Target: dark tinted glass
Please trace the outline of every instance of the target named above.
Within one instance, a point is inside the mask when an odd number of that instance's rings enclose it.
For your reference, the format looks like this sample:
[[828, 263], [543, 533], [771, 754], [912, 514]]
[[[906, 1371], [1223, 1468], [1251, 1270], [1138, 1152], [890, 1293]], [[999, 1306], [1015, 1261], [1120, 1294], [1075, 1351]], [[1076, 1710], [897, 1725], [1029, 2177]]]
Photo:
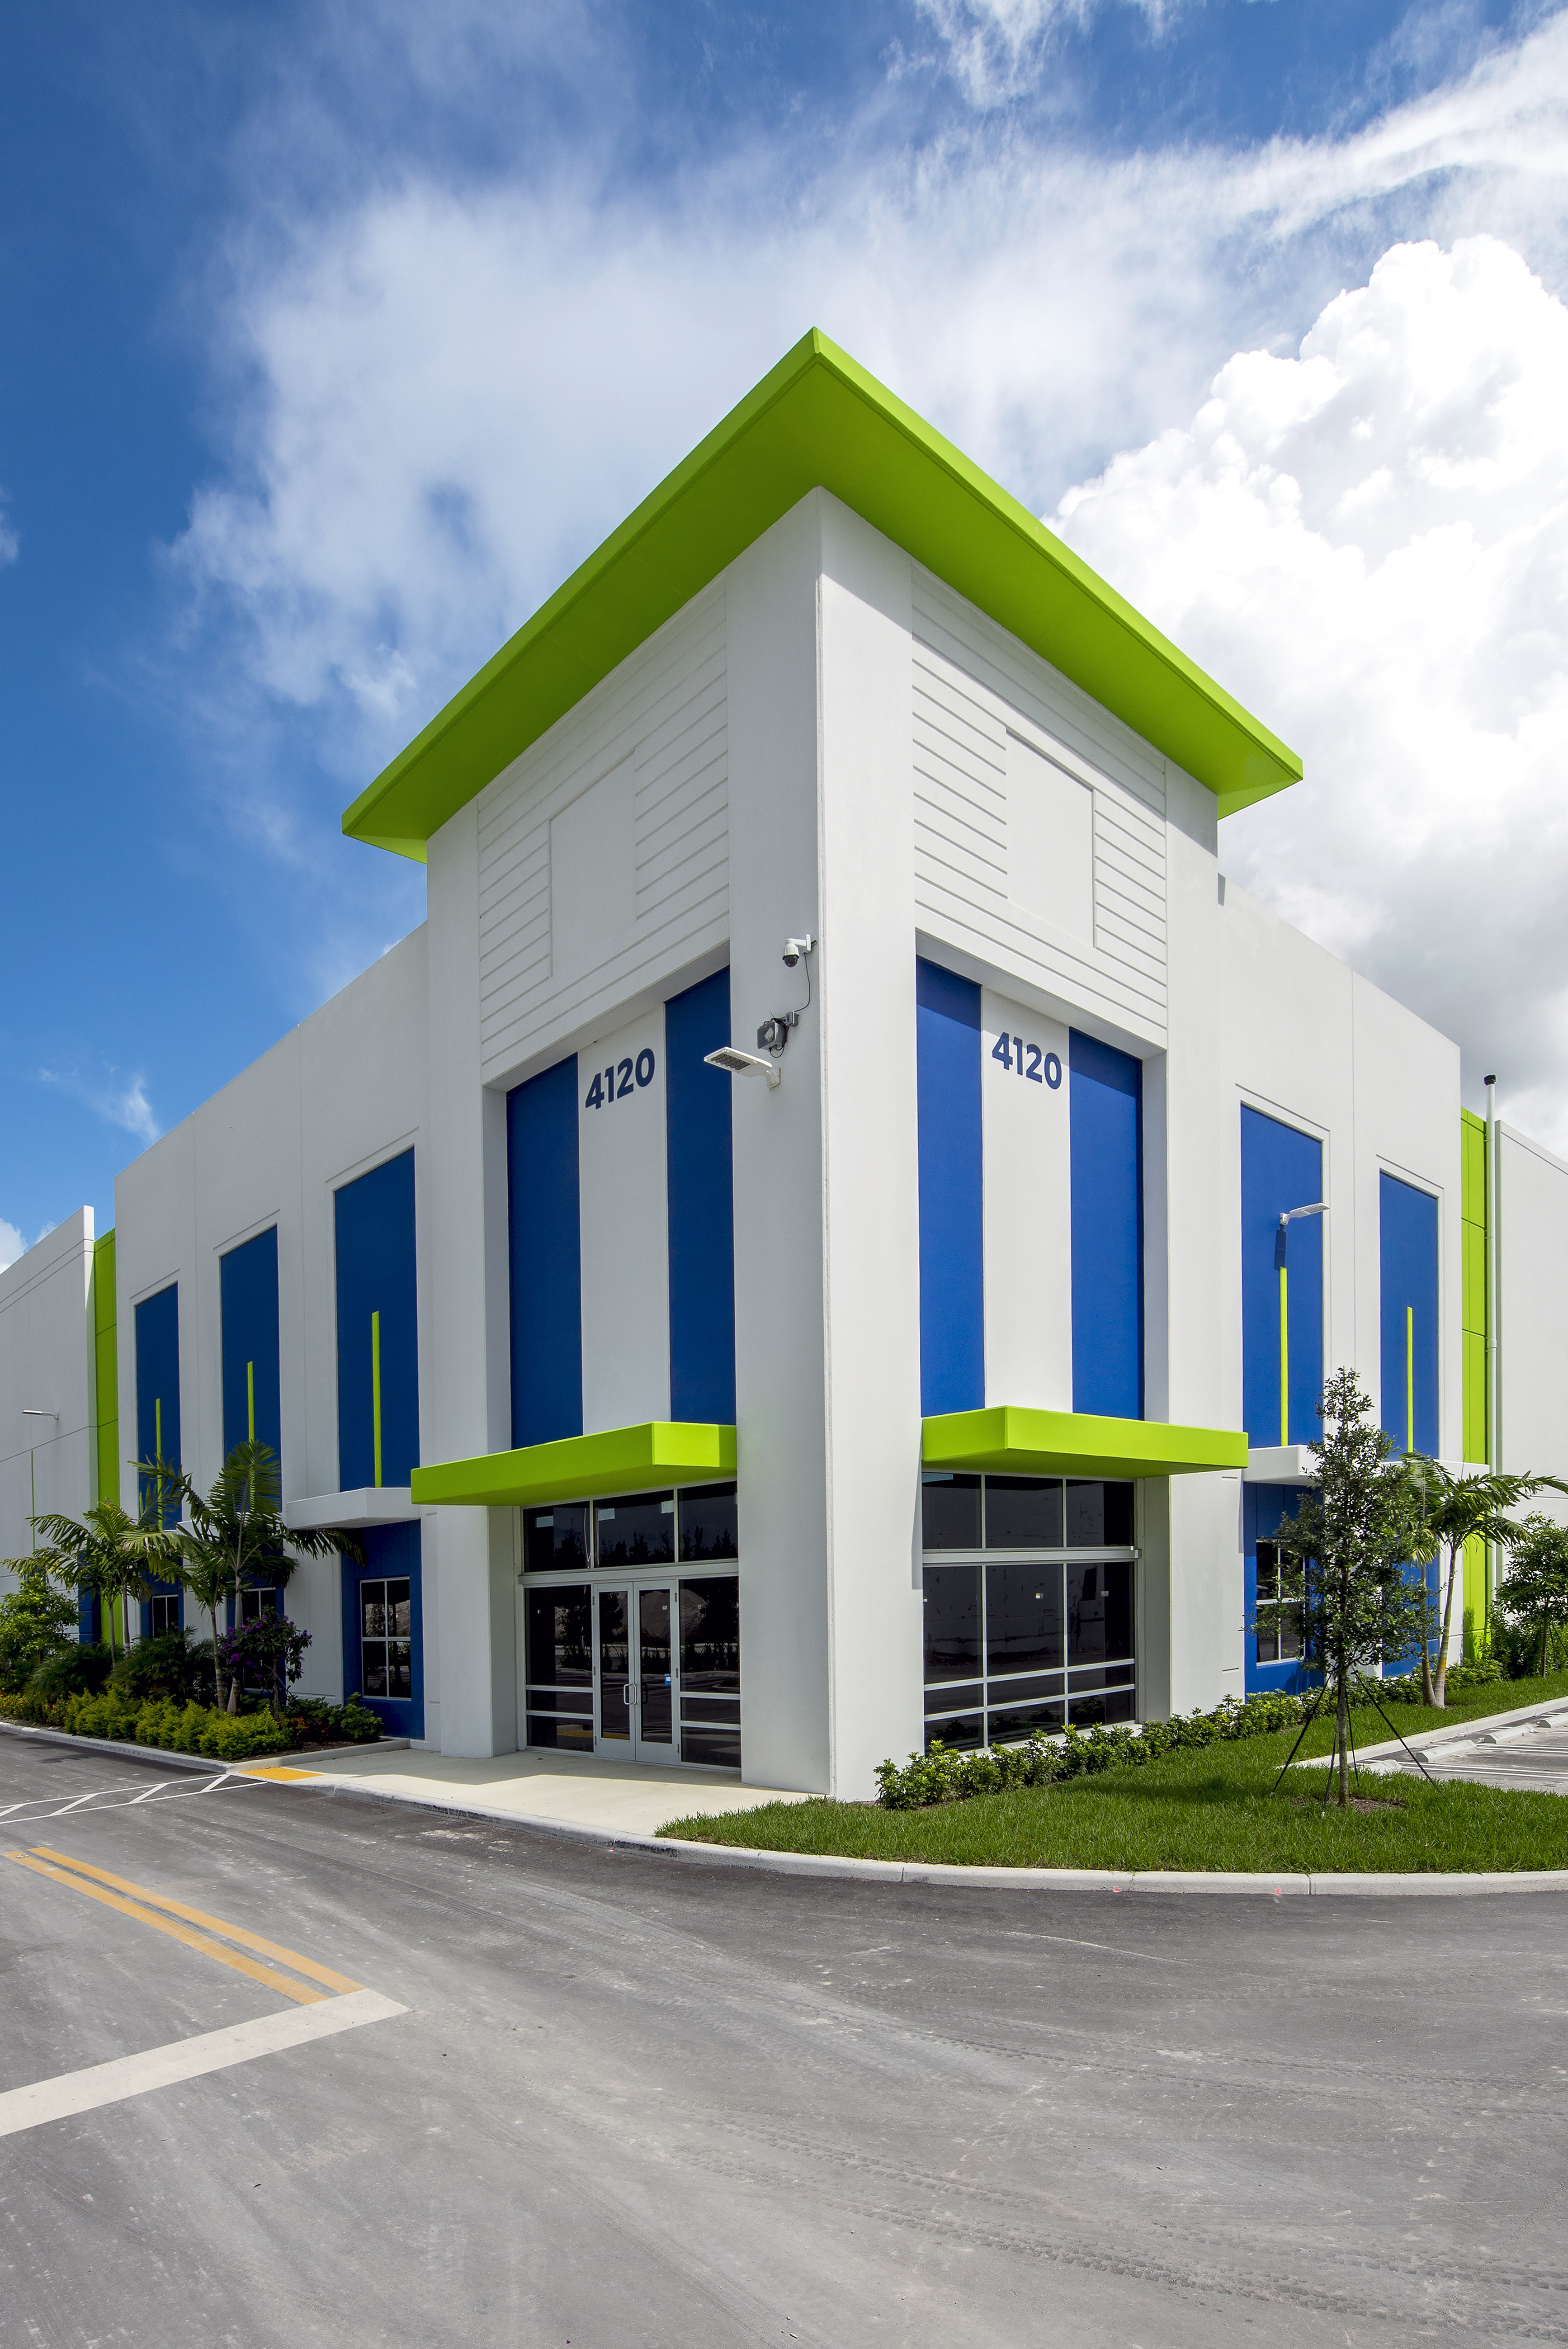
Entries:
[[1037, 1729], [1047, 1735], [1065, 1728], [1066, 1705], [1059, 1698], [1055, 1702], [1011, 1707], [1002, 1711], [993, 1710], [989, 1715], [989, 1744], [997, 1744], [1024, 1741]]
[[603, 1566], [635, 1566], [673, 1561], [675, 1536], [675, 1506], [673, 1494], [633, 1495], [595, 1506], [599, 1565]]
[[554, 1718], [531, 1713], [527, 1715], [526, 1735], [529, 1745], [589, 1754], [593, 1752], [593, 1723], [590, 1719]]
[[1070, 1701], [1070, 1716], [1074, 1726], [1084, 1727], [1097, 1723], [1109, 1724], [1131, 1721], [1136, 1718], [1134, 1689], [1130, 1687], [1088, 1696], [1074, 1695]]
[[936, 1741], [952, 1750], [975, 1750], [984, 1744], [984, 1715], [978, 1713], [952, 1718], [927, 1722], [925, 1742], [927, 1751]]
[[1132, 1648], [1132, 1562], [1124, 1560], [1096, 1564], [1068, 1563], [1066, 1571], [1069, 1665], [1088, 1664], [1131, 1655]]
[[1133, 1488], [1130, 1483], [1068, 1480], [1066, 1490], [1066, 1546], [1088, 1547], [1131, 1546], [1133, 1539]]
[[588, 1506], [587, 1503], [560, 1504], [550, 1509], [525, 1511], [525, 1557], [527, 1568], [533, 1571], [588, 1567]]
[[926, 1567], [923, 1576], [924, 1643], [924, 1671], [926, 1682], [948, 1682], [972, 1678], [981, 1671], [980, 1578], [982, 1569], [977, 1566]]
[[1279, 1594], [1278, 1552], [1275, 1543], [1259, 1540], [1256, 1550], [1257, 1599], [1260, 1604], [1277, 1600]]
[[590, 1585], [585, 1584], [552, 1588], [531, 1588], [525, 1592], [528, 1681], [546, 1685], [592, 1688], [593, 1674]]
[[1063, 1568], [1060, 1564], [1032, 1566], [1010, 1563], [988, 1563], [985, 1569], [986, 1606], [986, 1669], [991, 1674], [1058, 1669], [1064, 1664]]
[[411, 1695], [411, 1647], [408, 1642], [394, 1640], [387, 1645], [387, 1695], [393, 1699], [407, 1700]]
[[690, 1764], [739, 1768], [741, 1764], [741, 1743], [738, 1730], [683, 1725], [681, 1735], [682, 1762]]
[[980, 1706], [984, 1701], [984, 1686], [978, 1681], [971, 1682], [949, 1683], [944, 1682], [931, 1687], [926, 1693], [927, 1711], [940, 1708], [959, 1711]]
[[740, 1710], [738, 1698], [716, 1697], [700, 1695], [694, 1696], [683, 1688], [681, 1700], [683, 1723], [688, 1725], [739, 1725]]
[[[992, 1704], [1018, 1704], [1028, 1701], [1061, 1697], [1067, 1686], [1067, 1674], [1058, 1672], [996, 1679], [989, 1684], [989, 1698]], [[944, 1691], [944, 1702], [948, 1700]]]
[[981, 1480], [978, 1475], [956, 1475], [949, 1476], [934, 1476], [923, 1478], [923, 1547], [926, 1549], [975, 1549], [981, 1547]]
[[388, 1630], [390, 1636], [406, 1640], [410, 1637], [411, 1620], [410, 1585], [408, 1579], [397, 1579], [387, 1582], [387, 1598]]
[[738, 1578], [734, 1575], [681, 1578], [679, 1596], [680, 1625], [680, 1675], [683, 1692], [738, 1695], [739, 1685]]
[[679, 1517], [680, 1557], [683, 1562], [708, 1559], [737, 1559], [738, 1553], [738, 1516], [736, 1488], [734, 1484], [685, 1488], [676, 1496]]
[[1062, 1487], [1060, 1480], [989, 1476], [985, 1480], [985, 1547], [1061, 1547], [1063, 1539]]

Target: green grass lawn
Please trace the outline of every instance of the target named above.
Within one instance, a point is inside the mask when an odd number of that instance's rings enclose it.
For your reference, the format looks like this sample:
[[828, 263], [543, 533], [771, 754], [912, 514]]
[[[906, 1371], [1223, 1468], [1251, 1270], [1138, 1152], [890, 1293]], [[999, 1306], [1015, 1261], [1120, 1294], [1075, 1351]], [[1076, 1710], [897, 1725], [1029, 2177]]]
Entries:
[[[960, 1865], [1281, 1872], [1366, 1871], [1503, 1871], [1568, 1867], [1568, 1800], [1554, 1795], [1453, 1783], [1434, 1786], [1416, 1775], [1363, 1779], [1364, 1793], [1398, 1807], [1342, 1814], [1319, 1803], [1326, 1769], [1291, 1772], [1278, 1796], [1269, 1791], [1297, 1735], [1294, 1731], [1174, 1753], [1142, 1767], [1126, 1766], [1044, 1788], [1011, 1791], [903, 1813], [826, 1800], [760, 1806], [751, 1811], [671, 1822], [661, 1834], [757, 1848]], [[1568, 1694], [1568, 1674], [1469, 1691], [1442, 1714], [1407, 1705], [1388, 1709], [1403, 1734]], [[1357, 1745], [1385, 1741], [1388, 1733], [1369, 1708], [1354, 1718]], [[1326, 1754], [1333, 1738], [1327, 1723], [1316, 1723], [1303, 1744], [1302, 1754]]]

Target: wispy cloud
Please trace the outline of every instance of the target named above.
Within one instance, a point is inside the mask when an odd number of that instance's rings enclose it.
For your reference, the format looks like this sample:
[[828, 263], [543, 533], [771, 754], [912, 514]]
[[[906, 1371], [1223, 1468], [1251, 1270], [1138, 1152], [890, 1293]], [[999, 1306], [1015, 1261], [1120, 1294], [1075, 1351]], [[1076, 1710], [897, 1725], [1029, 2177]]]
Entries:
[[[1568, 392], [1556, 356], [1568, 258], [1568, 11], [1416, 99], [1348, 130], [1235, 150], [1186, 146], [1114, 158], [1028, 138], [999, 109], [916, 150], [853, 135], [814, 177], [767, 141], [635, 196], [593, 168], [476, 184], [426, 168], [294, 221], [286, 243], [242, 254], [218, 328], [228, 379], [249, 384], [224, 471], [202, 488], [172, 558], [196, 627], [220, 645], [234, 731], [284, 717], [350, 789], [373, 772], [810, 323], [825, 327], [1022, 496], [1058, 525], [1309, 757], [1308, 786], [1229, 827], [1227, 854], [1253, 885], [1480, 1052], [1510, 1039], [1516, 1088], [1544, 1133], [1567, 1141], [1554, 1103], [1568, 1097], [1568, 950], [1555, 947], [1548, 907], [1568, 896], [1568, 850], [1550, 796], [1548, 736], [1568, 705], [1559, 484]], [[931, 0], [927, 19], [976, 37], [998, 88], [1073, 11], [1038, 0]], [[1511, 890], [1534, 909], [1491, 951]]]
[[0, 1218], [0, 1271], [5, 1270], [25, 1252], [27, 1245], [19, 1228], [4, 1218]]
[[146, 1145], [159, 1139], [162, 1130], [146, 1093], [144, 1077], [140, 1072], [122, 1081], [122, 1071], [108, 1070], [100, 1080], [83, 1078], [77, 1071], [42, 1070], [38, 1071], [40, 1081], [77, 1101], [109, 1123], [122, 1129]]

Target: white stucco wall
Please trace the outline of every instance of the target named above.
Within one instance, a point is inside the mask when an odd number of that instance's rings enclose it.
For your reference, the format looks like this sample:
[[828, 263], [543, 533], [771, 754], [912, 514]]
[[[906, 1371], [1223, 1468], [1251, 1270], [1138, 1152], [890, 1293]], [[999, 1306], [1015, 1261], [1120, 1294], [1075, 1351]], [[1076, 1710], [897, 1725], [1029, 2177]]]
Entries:
[[[50, 1511], [77, 1516], [94, 1500], [96, 1424], [90, 1307], [94, 1233], [92, 1211], [84, 1206], [0, 1273], [0, 1558], [25, 1556], [35, 1547], [29, 1517]], [[0, 1570], [0, 1589], [14, 1588], [14, 1577]], [[25, 1416], [28, 1410], [40, 1410], [57, 1416]]]

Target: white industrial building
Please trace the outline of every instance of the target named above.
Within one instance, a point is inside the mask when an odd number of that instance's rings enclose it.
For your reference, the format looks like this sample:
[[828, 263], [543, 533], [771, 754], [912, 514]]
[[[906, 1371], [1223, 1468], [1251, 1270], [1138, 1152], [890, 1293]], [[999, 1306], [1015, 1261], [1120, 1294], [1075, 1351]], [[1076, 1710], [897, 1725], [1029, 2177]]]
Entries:
[[[1325, 1371], [1353, 1363], [1400, 1449], [1568, 1470], [1568, 1170], [1523, 1137], [1461, 1115], [1458, 1048], [1224, 880], [1221, 819], [1295, 781], [1294, 756], [984, 475], [820, 336], [810, 336], [653, 495], [348, 812], [346, 831], [428, 864], [428, 922], [125, 1170], [108, 1240], [84, 1210], [0, 1276], [0, 1547], [26, 1551], [30, 1514], [138, 1492], [136, 1462], [160, 1450], [205, 1485], [247, 1433], [276, 1445], [292, 1523], [353, 1526], [366, 1561], [302, 1562], [285, 1603], [313, 1636], [304, 1688], [332, 1698], [357, 1689], [402, 1731], [459, 1756], [523, 1746], [739, 1770], [748, 1782], [864, 1796], [882, 1756], [1081, 1721], [1159, 1716], [1294, 1679], [1300, 1668], [1268, 1626], [1268, 1538], [1302, 1481]], [[180, 1619], [174, 1590], [145, 1606], [141, 1629]], [[1472, 1629], [1488, 1605], [1480, 1564], [1465, 1584]]]

